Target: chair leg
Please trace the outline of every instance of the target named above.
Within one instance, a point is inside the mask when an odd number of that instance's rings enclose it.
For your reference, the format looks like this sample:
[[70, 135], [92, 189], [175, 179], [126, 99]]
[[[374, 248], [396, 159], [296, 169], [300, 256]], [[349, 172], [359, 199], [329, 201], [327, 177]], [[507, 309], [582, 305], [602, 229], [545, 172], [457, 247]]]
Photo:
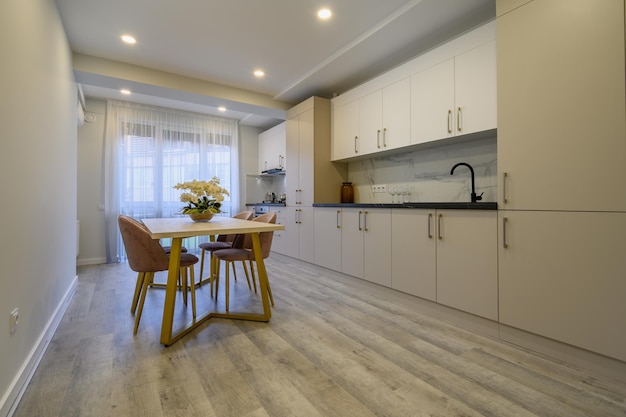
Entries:
[[190, 288], [191, 295], [192, 311], [193, 317], [195, 320], [196, 316], [196, 300], [195, 287], [194, 266], [190, 264], [189, 268]]
[[214, 278], [215, 282], [215, 293], [214, 297], [216, 301], [218, 297], [219, 287], [220, 275], [221, 263], [219, 259], [215, 258], [214, 257], [215, 267], [215, 274]]
[[235, 268], [235, 266], [234, 262], [231, 262], [233, 272], [234, 280], [237, 281], [237, 276]]
[[143, 284], [145, 277], [146, 272], [139, 272], [138, 275], [134, 294], [130, 310], [132, 314], [135, 314], [139, 298], [143, 285]]
[[[252, 289], [248, 269], [247, 269], [245, 261], [242, 261], [243, 266], [249, 289], [250, 290]], [[235, 264], [233, 261], [233, 270], [235, 265]], [[255, 294], [256, 292], [256, 283], [255, 285]]]
[[[269, 276], [267, 279], [267, 286], [268, 294], [271, 304], [272, 308], [273, 307], [275, 306], [273, 296], [271, 289], [271, 287], [269, 281]], [[253, 265], [253, 261], [251, 260], [250, 260], [250, 268], [252, 272], [253, 280], [254, 282], [255, 278], [255, 277]], [[260, 278], [259, 280], [259, 286], [260, 284]]]
[[203, 273], [205, 257], [205, 252], [207, 252], [203, 249], [201, 249], [202, 254], [201, 252], [200, 271], [200, 277], [199, 281], [198, 286], [201, 286], [202, 284], [203, 277]]
[[154, 275], [153, 271], [148, 273], [145, 273], [143, 281], [142, 288], [141, 296], [135, 320], [134, 330], [133, 334], [137, 334], [139, 324], [142, 314], [145, 299], [149, 284], [152, 282]]
[[181, 283], [181, 287], [183, 299], [183, 303], [186, 307], [187, 305], [187, 285], [188, 281], [187, 276], [187, 269], [183, 267], [179, 267], [179, 275]]
[[225, 307], [226, 311], [229, 311], [229, 263], [232, 263], [228, 261], [226, 261], [226, 265], [225, 272], [226, 270], [225, 283]]

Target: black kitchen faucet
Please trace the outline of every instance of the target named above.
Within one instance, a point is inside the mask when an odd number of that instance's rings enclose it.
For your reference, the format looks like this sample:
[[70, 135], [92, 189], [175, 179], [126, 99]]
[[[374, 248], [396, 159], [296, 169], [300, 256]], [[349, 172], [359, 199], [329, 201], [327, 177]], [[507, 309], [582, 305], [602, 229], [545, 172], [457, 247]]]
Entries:
[[457, 167], [462, 165], [468, 167], [471, 173], [471, 184], [472, 188], [471, 195], [471, 202], [474, 203], [480, 200], [482, 200], [482, 195], [485, 193], [481, 193], [481, 195], [477, 196], [475, 192], [475, 182], [474, 171], [473, 167], [469, 164], [464, 162], [461, 162], [454, 165], [451, 170], [450, 175], [453, 175], [454, 172]]

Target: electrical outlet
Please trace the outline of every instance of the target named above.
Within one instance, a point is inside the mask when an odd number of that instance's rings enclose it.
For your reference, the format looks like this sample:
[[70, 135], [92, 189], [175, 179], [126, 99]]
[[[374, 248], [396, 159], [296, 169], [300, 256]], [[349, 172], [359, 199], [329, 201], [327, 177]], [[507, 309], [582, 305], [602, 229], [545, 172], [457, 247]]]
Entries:
[[10, 313], [9, 320], [9, 328], [10, 334], [13, 334], [17, 329], [19, 318], [19, 312], [18, 308], [16, 308]]
[[387, 191], [387, 186], [384, 184], [379, 184], [377, 185], [372, 185], [372, 193], [386, 193]]

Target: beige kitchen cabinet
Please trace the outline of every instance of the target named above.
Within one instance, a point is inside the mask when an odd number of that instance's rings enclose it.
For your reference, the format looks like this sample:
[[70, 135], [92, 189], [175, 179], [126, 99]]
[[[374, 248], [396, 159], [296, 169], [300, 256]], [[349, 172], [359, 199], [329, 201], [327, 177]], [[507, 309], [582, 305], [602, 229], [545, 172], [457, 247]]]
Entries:
[[470, 313], [496, 321], [498, 320], [498, 305], [497, 212], [478, 210], [437, 210], [435, 222], [437, 246], [436, 262], [437, 268], [437, 302]]
[[[626, 111], [624, 21], [624, 2], [619, 0], [604, 1], [584, 0], [573, 2], [566, 0], [538, 1], [534, 0], [497, 17], [498, 111], [498, 205], [504, 209], [587, 211], [626, 211]], [[511, 1], [499, 1], [497, 7], [507, 10]]]
[[372, 282], [389, 287], [391, 286], [391, 244], [391, 209], [342, 208], [342, 241], [341, 245], [342, 263], [342, 272]]
[[410, 111], [411, 107], [410, 96], [410, 77], [403, 79], [367, 95], [359, 100], [359, 123], [360, 153], [365, 154], [374, 153], [410, 145]]
[[498, 317], [497, 237], [497, 211], [467, 210], [435, 210], [393, 209], [392, 214], [392, 277], [391, 284], [392, 288], [470, 313], [496, 321]]
[[359, 155], [359, 99], [336, 107], [333, 112], [333, 130], [332, 151], [331, 160], [340, 160], [353, 157]]
[[314, 207], [315, 238], [315, 264], [336, 271], [341, 272], [341, 253], [342, 237], [341, 233], [342, 215], [342, 210], [337, 207]]
[[371, 154], [410, 145], [410, 77], [403, 79], [365, 95], [356, 100], [338, 107], [335, 111], [334, 123], [333, 159], [342, 159]]
[[[285, 240], [286, 242], [285, 233], [285, 229], [280, 231], [275, 231], [274, 234], [272, 244], [272, 251], [281, 254], [285, 254]], [[286, 227], [287, 221], [286, 208], [279, 206], [270, 206], [269, 209], [270, 212], [276, 213], [276, 224], [280, 224]]]
[[424, 70], [411, 77], [411, 109], [410, 118], [411, 144], [418, 144], [451, 137], [495, 129], [497, 125], [497, 107], [496, 48], [495, 41], [491, 41]]
[[624, 322], [626, 315], [626, 257], [623, 252], [626, 247], [626, 213], [526, 211], [499, 211], [499, 221], [502, 226], [499, 235], [499, 288], [500, 322], [524, 330], [620, 360], [626, 362], [626, 327]]
[[284, 250], [285, 255], [302, 260], [313, 263], [315, 259], [315, 246], [314, 241], [315, 233], [313, 207], [285, 207], [285, 211]]
[[330, 161], [330, 101], [319, 97], [312, 97], [287, 111], [286, 129], [287, 139], [286, 146], [289, 168], [285, 179], [287, 199], [286, 204], [285, 249], [287, 255], [310, 262], [314, 262], [314, 226], [313, 203], [339, 203], [341, 184], [347, 176], [347, 165], [336, 165]]
[[258, 164], [259, 174], [267, 170], [279, 168], [285, 170], [286, 168], [286, 123], [284, 122], [259, 134], [258, 151]]
[[437, 241], [435, 237], [435, 210], [401, 209], [392, 209], [391, 247], [392, 251], [391, 266], [391, 288], [429, 300], [436, 301], [437, 279], [436, 272], [436, 245]]

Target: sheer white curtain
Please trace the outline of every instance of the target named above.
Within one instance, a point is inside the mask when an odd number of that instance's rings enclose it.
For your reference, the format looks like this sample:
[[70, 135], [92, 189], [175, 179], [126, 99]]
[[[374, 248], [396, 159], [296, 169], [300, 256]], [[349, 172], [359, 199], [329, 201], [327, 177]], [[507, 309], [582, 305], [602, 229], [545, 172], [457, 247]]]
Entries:
[[[117, 223], [118, 214], [124, 214], [136, 218], [175, 217], [184, 204], [179, 201], [180, 191], [172, 188], [176, 183], [196, 179], [205, 181], [216, 175], [220, 180], [220, 184], [231, 192], [222, 205], [222, 215], [231, 216], [239, 206], [238, 183], [238, 125], [236, 120], [118, 101], [108, 101], [107, 106], [105, 137], [105, 217], [107, 256], [107, 262], [117, 262], [125, 257]], [[197, 241], [190, 242], [184, 244], [197, 246]]]

